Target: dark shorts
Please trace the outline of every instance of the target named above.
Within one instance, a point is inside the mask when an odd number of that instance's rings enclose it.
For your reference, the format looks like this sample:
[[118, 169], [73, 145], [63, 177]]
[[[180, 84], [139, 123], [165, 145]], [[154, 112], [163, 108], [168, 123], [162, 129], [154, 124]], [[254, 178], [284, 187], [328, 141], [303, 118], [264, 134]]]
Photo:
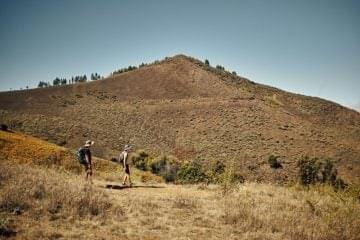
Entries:
[[127, 163], [125, 166], [125, 170], [124, 168], [126, 174], [130, 174], [129, 166]]

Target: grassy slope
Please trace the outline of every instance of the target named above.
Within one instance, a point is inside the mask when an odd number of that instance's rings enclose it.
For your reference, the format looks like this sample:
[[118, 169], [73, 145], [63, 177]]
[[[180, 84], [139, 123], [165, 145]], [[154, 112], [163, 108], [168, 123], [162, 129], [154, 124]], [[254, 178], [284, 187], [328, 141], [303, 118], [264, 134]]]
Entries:
[[[37, 165], [42, 167], [59, 169], [66, 172], [79, 173], [83, 174], [83, 169], [76, 159], [75, 152], [40, 139], [16, 132], [10, 132], [0, 131], [0, 161], [9, 162], [12, 164], [23, 164], [31, 166]], [[95, 157], [94, 157], [93, 162], [94, 174], [101, 179], [104, 179], [121, 181], [122, 173], [122, 168], [117, 164], [110, 161]], [[133, 169], [133, 176], [135, 180], [147, 179], [149, 181], [161, 182], [160, 178], [146, 172], [143, 172]]]
[[291, 239], [336, 240], [341, 239], [354, 240], [359, 239], [360, 229], [359, 215], [360, 211], [360, 202], [325, 188], [306, 190], [271, 185], [250, 183], [226, 189], [220, 186], [187, 186], [158, 184], [154, 185], [140, 185], [136, 188], [128, 189], [104, 189], [105, 182], [97, 180], [95, 186], [89, 186], [79, 176], [49, 169], [19, 166], [11, 167], [1, 164], [0, 180], [0, 228], [16, 232], [15, 239], [182, 239]]
[[[0, 170], [0, 239], [6, 232], [16, 239], [291, 239], [336, 240], [340, 239], [355, 240], [360, 237], [360, 206], [359, 199], [355, 199], [343, 193], [337, 193], [329, 188], [321, 187], [312, 188], [308, 191], [298, 187], [281, 187], [276, 185], [249, 183], [241, 185], [208, 186], [194, 185], [190, 186], [140, 183], [141, 178], [137, 178], [135, 188], [107, 189], [106, 185], [118, 186], [119, 181], [114, 183], [108, 172], [117, 167], [113, 163], [96, 161], [98, 173], [107, 172], [107, 175], [95, 174], [95, 185], [89, 186], [80, 175], [76, 174], [76, 164], [73, 164], [72, 153], [67, 150], [41, 140], [21, 134], [0, 131], [0, 149], [1, 155]], [[54, 167], [47, 161], [42, 161], [54, 155], [59, 156], [58, 160], [62, 167]], [[70, 170], [65, 172], [63, 168]]]

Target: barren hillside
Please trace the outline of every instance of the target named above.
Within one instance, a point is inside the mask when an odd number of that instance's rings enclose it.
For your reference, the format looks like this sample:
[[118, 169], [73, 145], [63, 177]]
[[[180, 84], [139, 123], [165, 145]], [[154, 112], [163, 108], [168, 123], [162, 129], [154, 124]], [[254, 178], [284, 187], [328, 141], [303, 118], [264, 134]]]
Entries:
[[[88, 138], [96, 140], [95, 155], [106, 158], [114, 157], [126, 142], [143, 149], [155, 155], [168, 154], [176, 156], [180, 161], [189, 160], [198, 160], [206, 166], [217, 159], [227, 163], [236, 162], [237, 171], [249, 180], [268, 181], [284, 181], [295, 178], [297, 160], [303, 155], [331, 158], [337, 162], [339, 173], [345, 180], [360, 179], [360, 113], [322, 99], [289, 93], [272, 87], [262, 85], [208, 66], [197, 60], [183, 55], [179, 55], [154, 64], [149, 65], [136, 70], [120, 74], [101, 80], [59, 87], [0, 93], [0, 122], [5, 123], [13, 128], [69, 148], [75, 149]], [[279, 155], [284, 168], [276, 170], [270, 168], [266, 160], [271, 154]]]

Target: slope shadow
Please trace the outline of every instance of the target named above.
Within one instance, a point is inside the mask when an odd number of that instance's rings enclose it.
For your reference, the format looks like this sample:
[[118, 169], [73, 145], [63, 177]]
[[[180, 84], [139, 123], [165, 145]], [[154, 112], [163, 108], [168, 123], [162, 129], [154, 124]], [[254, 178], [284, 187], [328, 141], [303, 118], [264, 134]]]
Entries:
[[104, 185], [106, 186], [101, 186], [101, 187], [109, 189], [112, 189], [119, 190], [127, 188], [165, 188], [162, 186], [146, 185], [134, 185], [130, 187], [131, 186], [123, 185], [119, 185], [109, 184]]

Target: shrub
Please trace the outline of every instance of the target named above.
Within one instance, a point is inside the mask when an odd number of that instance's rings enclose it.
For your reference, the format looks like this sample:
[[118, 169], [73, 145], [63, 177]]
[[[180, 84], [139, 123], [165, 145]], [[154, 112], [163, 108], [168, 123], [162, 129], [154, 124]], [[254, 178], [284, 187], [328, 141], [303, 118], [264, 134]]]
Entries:
[[235, 171], [235, 169], [234, 165], [231, 165], [226, 168], [224, 173], [221, 176], [221, 187], [222, 193], [223, 195], [227, 195], [229, 193], [240, 183], [244, 183], [245, 181], [244, 177], [242, 175]]
[[16, 235], [15, 227], [14, 227], [13, 223], [10, 222], [9, 219], [0, 217], [0, 239], [2, 239], [2, 237], [7, 238], [9, 238]]
[[137, 152], [131, 155], [131, 159], [135, 167], [143, 171], [148, 170], [148, 162], [149, 154], [148, 154], [143, 150], [138, 150]]
[[298, 163], [299, 171], [299, 175], [301, 184], [306, 185], [315, 184], [318, 180], [318, 173], [320, 169], [320, 166], [317, 158], [310, 159], [308, 156], [305, 156], [301, 158]]
[[270, 164], [270, 167], [275, 169], [282, 168], [282, 166], [279, 160], [278, 161], [279, 156], [271, 155], [270, 155], [268, 159], [268, 163]]
[[327, 159], [323, 162], [321, 162], [321, 167], [320, 172], [321, 170], [321, 182], [323, 183], [327, 183], [332, 186], [336, 189], [343, 189], [346, 187], [346, 183], [341, 179], [337, 177], [337, 170], [334, 165], [334, 163], [329, 159]]
[[8, 131], [8, 126], [5, 124], [1, 124], [0, 127], [2, 131]]
[[205, 59], [204, 64], [205, 62], [205, 65], [209, 66], [210, 64], [208, 59]]
[[310, 159], [308, 156], [304, 156], [298, 162], [300, 182], [304, 185], [308, 185], [317, 183], [328, 184], [332, 186], [336, 189], [343, 189], [346, 187], [346, 183], [341, 179], [337, 177], [337, 170], [334, 166], [333, 162], [329, 159], [322, 161], [318, 158], [314, 158]]
[[206, 174], [208, 178], [209, 181], [212, 182], [216, 183], [221, 182], [222, 178], [222, 174], [226, 171], [225, 170], [226, 167], [224, 163], [218, 160], [212, 164], [210, 170], [211, 171], [206, 172]]
[[178, 181], [182, 183], [197, 183], [205, 181], [207, 179], [206, 175], [203, 170], [200, 164], [196, 162], [192, 162], [190, 163], [186, 163], [180, 167], [177, 176]]
[[166, 157], [165, 155], [154, 159], [149, 163], [149, 167], [150, 167], [152, 173], [156, 174], [160, 174], [163, 169], [165, 168], [166, 162]]
[[220, 175], [224, 173], [225, 171], [225, 164], [222, 162], [218, 160], [219, 161], [216, 161], [214, 165], [212, 167], [212, 172], [218, 175]]
[[220, 65], [216, 65], [216, 69], [223, 71], [225, 71], [225, 68], [224, 67]]
[[152, 173], [162, 176], [166, 182], [172, 182], [176, 180], [176, 178], [179, 166], [178, 161], [175, 157], [164, 155], [154, 159], [149, 163], [149, 167], [150, 167]]

